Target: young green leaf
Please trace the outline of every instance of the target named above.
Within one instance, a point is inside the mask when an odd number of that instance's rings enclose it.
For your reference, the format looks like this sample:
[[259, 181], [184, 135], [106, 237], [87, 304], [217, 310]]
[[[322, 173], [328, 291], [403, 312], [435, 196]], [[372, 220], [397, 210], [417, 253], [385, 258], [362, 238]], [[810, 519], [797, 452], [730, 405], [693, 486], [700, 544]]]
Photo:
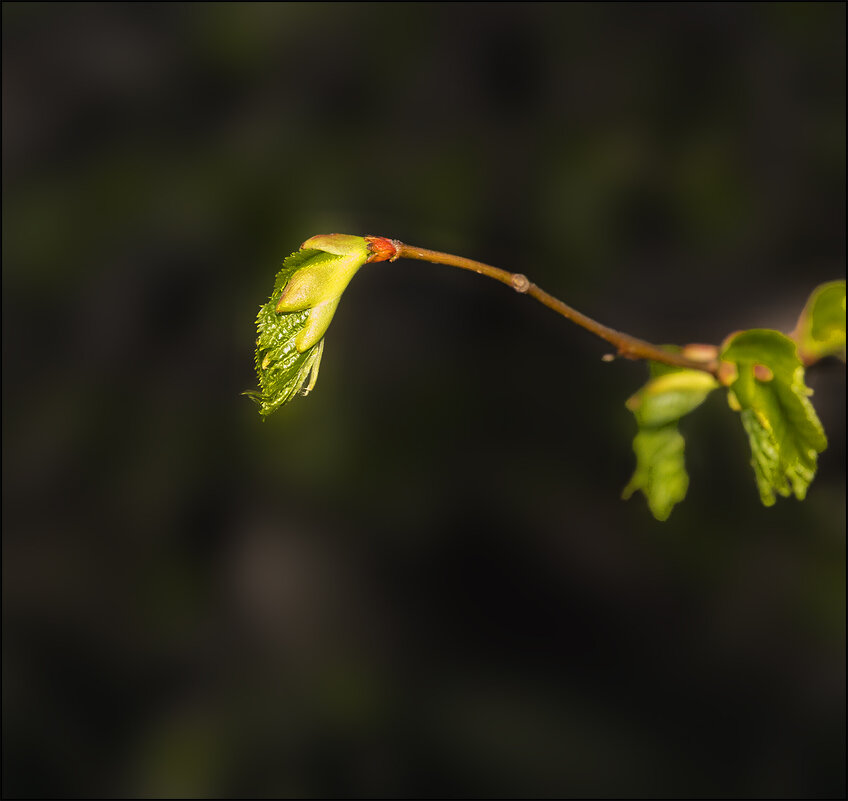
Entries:
[[728, 388], [728, 401], [732, 409], [739, 412], [752, 449], [752, 464], [762, 503], [766, 506], [774, 505], [776, 493], [787, 498], [791, 493], [803, 500], [817, 468], [817, 455], [827, 447], [827, 441], [821, 424], [809, 399], [812, 392], [804, 383], [804, 368], [793, 341], [780, 332], [766, 329], [755, 329], [734, 334], [723, 344], [719, 377]]
[[702, 371], [664, 366], [656, 367], [652, 362], [651, 371], [653, 376], [643, 388], [629, 399], [626, 405], [634, 413], [639, 429], [633, 443], [637, 464], [634, 474], [621, 496], [627, 500], [637, 489], [644, 494], [654, 517], [662, 522], [668, 518], [675, 504], [683, 500], [687, 492], [689, 480], [685, 465], [684, 454], [685, 442], [678, 430], [678, 420], [702, 404], [712, 390], [719, 386], [713, 375]]
[[362, 237], [334, 234], [313, 237], [302, 244], [302, 249], [287, 257], [276, 277], [273, 291], [267, 303], [261, 307], [256, 322], [258, 335], [255, 358], [260, 390], [246, 393], [260, 404], [260, 415], [265, 417], [295, 397], [308, 394], [316, 383], [324, 342], [324, 335], [332, 319], [342, 293], [359, 268], [368, 260], [370, 253], [366, 240]]
[[842, 280], [823, 284], [815, 289], [808, 300], [800, 316], [792, 337], [797, 342], [799, 356], [804, 364], [810, 364], [826, 356], [835, 355], [846, 361], [846, 282]]

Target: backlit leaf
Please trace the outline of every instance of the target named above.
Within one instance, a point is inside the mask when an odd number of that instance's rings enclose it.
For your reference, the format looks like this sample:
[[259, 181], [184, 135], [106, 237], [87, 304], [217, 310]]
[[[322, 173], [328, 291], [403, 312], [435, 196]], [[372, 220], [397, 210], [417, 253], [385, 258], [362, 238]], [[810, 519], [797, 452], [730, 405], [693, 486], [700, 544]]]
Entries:
[[634, 413], [639, 429], [633, 443], [637, 464], [633, 477], [625, 488], [622, 497], [627, 499], [637, 490], [643, 493], [655, 518], [662, 521], [668, 518], [675, 504], [683, 500], [688, 489], [689, 480], [684, 461], [685, 440], [678, 430], [678, 421], [701, 404], [718, 384], [713, 376], [703, 371], [662, 366], [658, 369], [652, 362], [651, 371], [654, 376], [644, 387], [627, 401], [627, 407]]
[[255, 363], [260, 390], [244, 393], [260, 404], [260, 414], [265, 417], [293, 398], [309, 394], [316, 382], [324, 344], [324, 335], [332, 319], [342, 293], [357, 270], [368, 260], [369, 252], [365, 238], [332, 234], [314, 237], [304, 243], [306, 247], [287, 257], [276, 277], [273, 291], [267, 303], [261, 307], [256, 321], [258, 337], [256, 343]]
[[822, 426], [809, 399], [812, 392], [804, 383], [804, 368], [793, 341], [780, 332], [764, 329], [756, 329], [732, 335], [725, 343], [722, 350], [720, 375], [726, 376], [723, 382], [728, 388], [728, 400], [732, 409], [739, 412], [752, 449], [752, 464], [762, 503], [767, 506], [774, 505], [776, 494], [786, 497], [792, 494], [802, 501], [817, 469], [817, 455], [826, 448], [827, 442]]
[[846, 358], [846, 282], [842, 280], [823, 284], [815, 289], [808, 300], [792, 335], [798, 346], [798, 353], [803, 363], [808, 364], [830, 355], [838, 355], [844, 362]]

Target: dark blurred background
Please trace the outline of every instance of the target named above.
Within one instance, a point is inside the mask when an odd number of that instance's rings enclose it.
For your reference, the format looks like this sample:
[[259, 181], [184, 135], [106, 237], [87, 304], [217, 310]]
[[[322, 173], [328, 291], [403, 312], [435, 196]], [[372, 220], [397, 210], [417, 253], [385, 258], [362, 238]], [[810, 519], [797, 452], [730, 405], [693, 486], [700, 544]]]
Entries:
[[633, 420], [623, 402], [646, 378], [643, 363], [601, 363], [605, 344], [496, 283], [451, 268], [408, 261], [366, 267], [349, 288], [330, 329], [316, 392], [262, 422], [241, 391], [253, 387], [254, 317], [283, 258], [316, 233], [380, 234], [525, 272], [540, 285], [610, 325], [658, 342], [717, 342], [734, 329], [761, 326], [789, 330], [813, 286], [845, 275], [845, 5], [269, 4], [3, 4], [3, 792], [5, 796], [287, 796], [291, 797], [682, 796], [837, 797], [845, 793], [845, 371], [834, 359], [808, 373], [830, 442], [806, 501], [760, 506], [742, 428], [718, 393], [685, 423], [690, 494], [665, 525], [652, 520], [643, 499], [618, 500], [633, 467]]

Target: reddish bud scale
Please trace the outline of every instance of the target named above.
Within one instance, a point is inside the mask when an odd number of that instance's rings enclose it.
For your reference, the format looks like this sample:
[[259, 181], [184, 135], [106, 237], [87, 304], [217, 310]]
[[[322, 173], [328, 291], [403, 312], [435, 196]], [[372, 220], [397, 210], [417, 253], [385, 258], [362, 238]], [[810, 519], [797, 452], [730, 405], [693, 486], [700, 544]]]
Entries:
[[720, 383], [726, 387], [731, 385], [738, 377], [738, 370], [735, 363], [727, 361], [722, 361], [718, 368], [717, 377]]
[[377, 262], [389, 260], [394, 262], [399, 256], [398, 248], [395, 241], [387, 238], [374, 236], [365, 236], [368, 248], [371, 253], [367, 260], [367, 263]]
[[753, 372], [754, 376], [758, 381], [765, 382], [771, 381], [774, 377], [774, 372], [767, 366], [756, 362], [753, 367]]

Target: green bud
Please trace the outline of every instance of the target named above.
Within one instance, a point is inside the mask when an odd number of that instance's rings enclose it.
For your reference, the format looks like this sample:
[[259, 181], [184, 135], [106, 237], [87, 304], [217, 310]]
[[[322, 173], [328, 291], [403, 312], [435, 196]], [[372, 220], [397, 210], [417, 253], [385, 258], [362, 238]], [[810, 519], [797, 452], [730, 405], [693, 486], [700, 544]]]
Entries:
[[339, 234], [313, 236], [304, 242], [300, 250], [287, 258], [277, 276], [273, 292], [269, 300], [260, 310], [257, 320], [258, 339], [256, 353], [256, 366], [261, 392], [248, 394], [259, 402], [261, 415], [266, 416], [294, 397], [307, 394], [315, 385], [323, 347], [323, 338], [331, 322], [342, 294], [355, 274], [369, 259], [372, 254], [366, 238]]

